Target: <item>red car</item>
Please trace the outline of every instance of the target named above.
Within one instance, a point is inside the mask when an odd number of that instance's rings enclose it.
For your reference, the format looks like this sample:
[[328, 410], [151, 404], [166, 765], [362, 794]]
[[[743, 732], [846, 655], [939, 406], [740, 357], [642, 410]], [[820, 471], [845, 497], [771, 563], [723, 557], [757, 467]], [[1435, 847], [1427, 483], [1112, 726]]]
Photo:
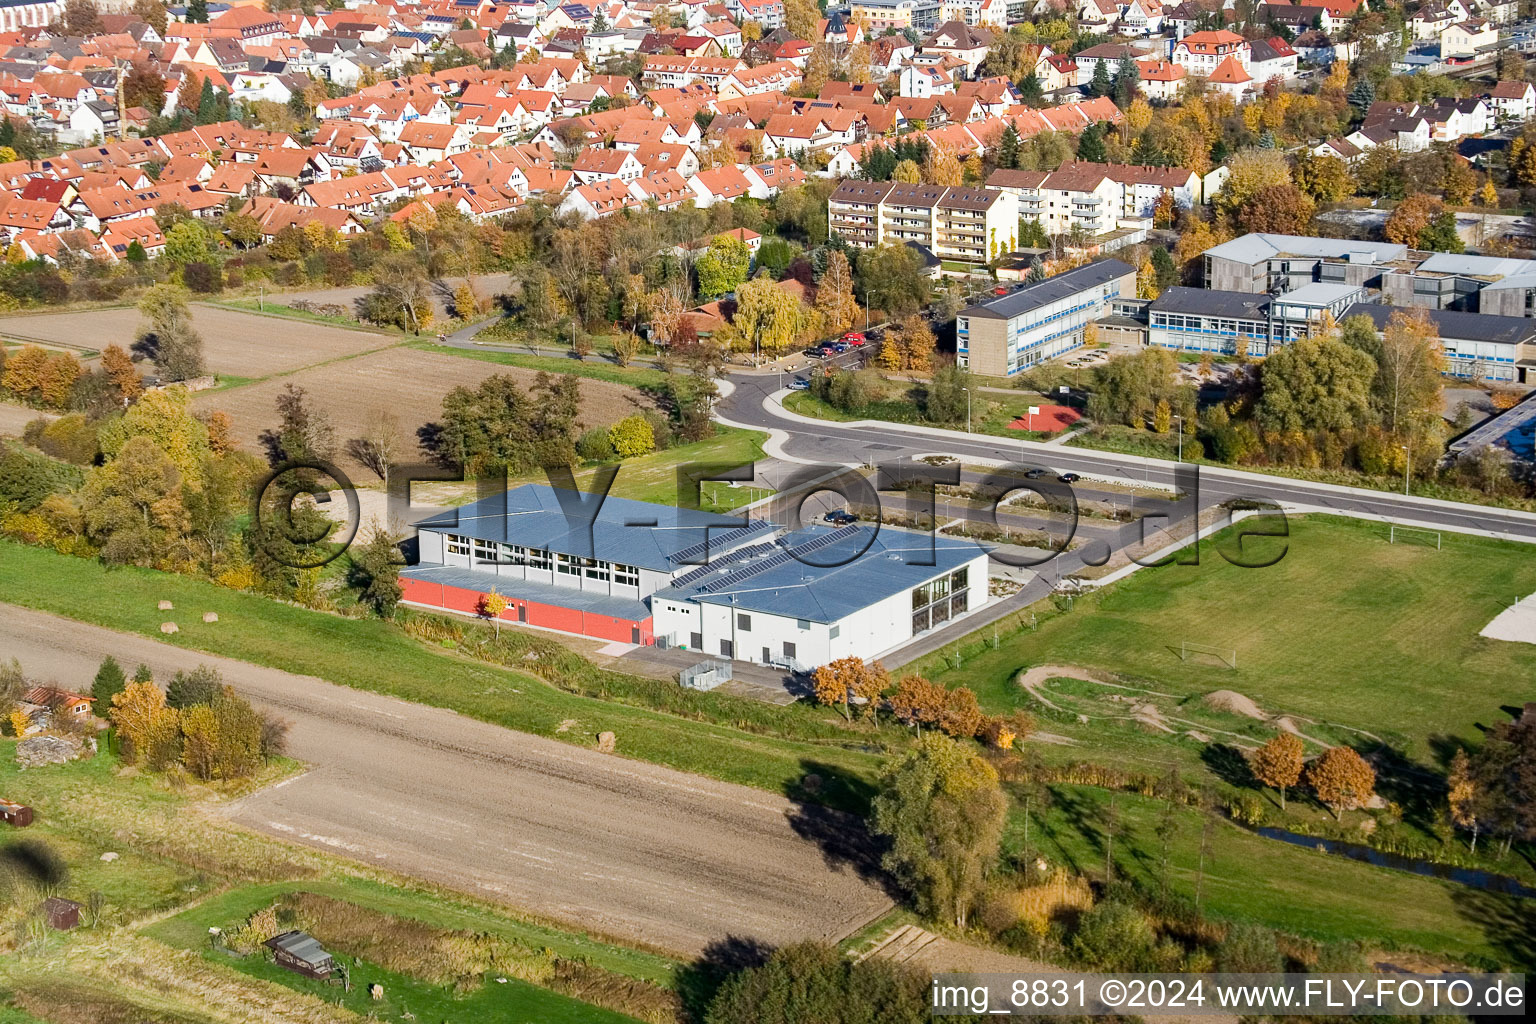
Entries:
[[842, 340], [852, 347], [859, 347], [866, 344], [866, 336], [862, 333], [854, 332], [844, 334]]

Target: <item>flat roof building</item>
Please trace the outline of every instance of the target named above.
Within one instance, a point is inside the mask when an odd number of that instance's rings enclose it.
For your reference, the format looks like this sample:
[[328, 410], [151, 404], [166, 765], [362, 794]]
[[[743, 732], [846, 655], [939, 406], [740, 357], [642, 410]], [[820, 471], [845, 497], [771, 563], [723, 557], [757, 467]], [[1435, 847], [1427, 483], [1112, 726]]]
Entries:
[[1178, 350], [1263, 357], [1307, 334], [1328, 314], [1338, 321], [1349, 307], [1365, 298], [1364, 288], [1345, 285], [1312, 284], [1279, 297], [1240, 291], [1220, 291], [1177, 286], [1165, 290], [1148, 308], [1148, 345]]
[[975, 372], [992, 376], [1010, 376], [1081, 345], [1086, 325], [1108, 314], [1115, 299], [1136, 296], [1136, 269], [1118, 259], [1102, 259], [1037, 282], [1024, 284], [1005, 295], [964, 309], [957, 315], [957, 363]]
[[1536, 317], [1536, 261], [1511, 258], [1444, 253], [1436, 253], [1413, 265], [1405, 265], [1383, 275], [1381, 286], [1384, 301], [1396, 305], [1513, 317]]
[[1379, 288], [1382, 274], [1394, 265], [1408, 265], [1409, 249], [1401, 244], [1260, 233], [1251, 233], [1210, 248], [1204, 254], [1204, 286], [1216, 290], [1262, 293], [1291, 289], [1316, 282]]
[[1356, 303], [1344, 311], [1345, 316], [1365, 315], [1371, 318], [1379, 332], [1385, 330], [1393, 314], [1424, 312], [1434, 325], [1445, 356], [1444, 373], [1461, 378], [1525, 384], [1528, 376], [1536, 367], [1536, 319], [1520, 316], [1501, 316], [1437, 309], [1414, 308], [1374, 303]]
[[[507, 599], [503, 620], [629, 644], [674, 646], [800, 670], [846, 655], [872, 657], [987, 600], [987, 552], [974, 542], [861, 524], [834, 530], [820, 525], [791, 532], [766, 520], [733, 517], [528, 484], [429, 518], [418, 525], [419, 562], [400, 573], [406, 603], [483, 616], [485, 596], [493, 590]], [[930, 610], [922, 628], [916, 605], [895, 616], [895, 606], [921, 587], [939, 587], [948, 605]], [[964, 592], [964, 602], [953, 601], [952, 588]], [[736, 620], [723, 607], [748, 616]]]

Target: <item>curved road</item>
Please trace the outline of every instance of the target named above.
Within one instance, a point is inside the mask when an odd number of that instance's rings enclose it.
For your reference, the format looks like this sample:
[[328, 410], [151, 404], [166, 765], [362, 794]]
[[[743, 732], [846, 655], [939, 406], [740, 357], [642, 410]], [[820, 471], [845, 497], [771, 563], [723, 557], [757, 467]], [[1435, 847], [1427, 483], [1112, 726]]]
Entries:
[[[214, 664], [241, 694], [291, 721], [290, 753], [313, 767], [305, 774], [246, 798], [229, 809], [234, 820], [260, 831], [537, 912], [573, 925], [691, 955], [730, 935], [778, 943], [815, 937], [841, 938], [891, 906], [884, 892], [838, 864], [795, 830], [806, 811], [781, 797], [486, 724], [453, 713], [112, 631], [9, 605], [0, 605], [0, 656], [18, 658], [29, 675], [79, 688], [108, 653], [127, 666], [146, 662], [159, 680], [199, 664]], [[845, 822], [822, 817], [813, 821], [846, 836]]]

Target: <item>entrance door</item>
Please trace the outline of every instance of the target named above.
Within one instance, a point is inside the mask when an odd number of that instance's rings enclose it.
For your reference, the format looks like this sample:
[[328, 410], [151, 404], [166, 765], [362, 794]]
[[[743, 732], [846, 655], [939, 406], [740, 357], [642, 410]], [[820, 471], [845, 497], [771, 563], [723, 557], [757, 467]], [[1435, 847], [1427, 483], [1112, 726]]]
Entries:
[[772, 656], [770, 648], [766, 646], [762, 648], [762, 663], [766, 665], [770, 663], [772, 659]]
[[632, 627], [631, 632], [631, 643], [638, 645], [640, 644], [641, 638], [640, 629], [637, 627]]
[[518, 616], [518, 621], [525, 624], [527, 620], [527, 606], [524, 604], [519, 604], [517, 608]]

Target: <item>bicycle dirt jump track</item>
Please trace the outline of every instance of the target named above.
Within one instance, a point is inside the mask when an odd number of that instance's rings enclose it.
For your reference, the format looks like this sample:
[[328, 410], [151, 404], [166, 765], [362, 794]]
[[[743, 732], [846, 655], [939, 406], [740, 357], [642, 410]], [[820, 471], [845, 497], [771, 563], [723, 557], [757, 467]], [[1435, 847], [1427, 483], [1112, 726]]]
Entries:
[[149, 664], [158, 680], [200, 664], [213, 664], [243, 696], [291, 721], [289, 753], [311, 766], [307, 773], [229, 805], [233, 820], [256, 830], [559, 919], [575, 926], [689, 955], [729, 936], [777, 942], [844, 936], [891, 906], [886, 893], [848, 867], [830, 863], [818, 845], [797, 835], [790, 821], [798, 806], [779, 796], [502, 728], [446, 711], [58, 618], [0, 603], [0, 656], [18, 658], [29, 676], [82, 686], [108, 653], [124, 665]]

